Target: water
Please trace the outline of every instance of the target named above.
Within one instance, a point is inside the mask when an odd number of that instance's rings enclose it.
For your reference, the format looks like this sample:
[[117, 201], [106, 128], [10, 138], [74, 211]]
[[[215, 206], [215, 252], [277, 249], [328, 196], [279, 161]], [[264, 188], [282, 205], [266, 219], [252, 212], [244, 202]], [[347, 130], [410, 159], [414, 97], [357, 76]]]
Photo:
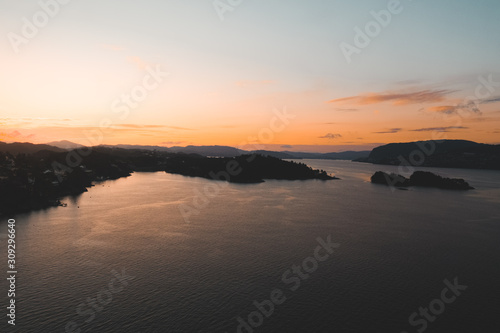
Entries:
[[[374, 171], [395, 171], [396, 167], [380, 166], [343, 161], [305, 160], [307, 164], [336, 174], [342, 180], [324, 181], [270, 181], [253, 185], [218, 183], [209, 180], [162, 173], [135, 173], [130, 177], [99, 184], [78, 197], [64, 199], [68, 206], [16, 216], [18, 273], [16, 298], [17, 314], [15, 332], [134, 332], [237, 332], [238, 317], [260, 324], [253, 332], [415, 332], [424, 325], [410, 326], [409, 316], [441, 296], [445, 279], [468, 287], [432, 321], [428, 320], [425, 332], [498, 332], [500, 264], [500, 171], [425, 168], [442, 176], [465, 178], [477, 190], [464, 192], [419, 188], [402, 191], [368, 183]], [[281, 281], [285, 272], [314, 254], [320, 236], [325, 241], [330, 234], [332, 241], [340, 244], [326, 260], [317, 264], [296, 290], [290, 290], [295, 283]], [[254, 303], [269, 300], [274, 289], [282, 290], [281, 304], [275, 306], [273, 313], [259, 321]], [[199, 206], [186, 221], [179, 210], [179, 204], [192, 206], [195, 202]], [[13, 331], [2, 314], [1, 332]], [[214, 193], [221, 184], [226, 185], [210, 198], [200, 194], [206, 189]], [[5, 314], [7, 284], [0, 285]], [[124, 270], [127, 277], [123, 285], [114, 278]], [[89, 306], [98, 295], [103, 305]], [[7, 232], [6, 220], [0, 224], [2, 234]]]

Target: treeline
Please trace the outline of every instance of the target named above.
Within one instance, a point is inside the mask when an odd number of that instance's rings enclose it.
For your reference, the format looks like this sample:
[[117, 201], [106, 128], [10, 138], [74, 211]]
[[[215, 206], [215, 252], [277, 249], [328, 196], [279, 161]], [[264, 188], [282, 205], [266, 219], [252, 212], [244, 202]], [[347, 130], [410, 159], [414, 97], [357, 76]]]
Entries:
[[291, 180], [322, 179], [321, 180], [335, 179], [323, 170], [315, 170], [303, 163], [297, 163], [293, 161], [285, 161], [275, 157], [265, 156], [258, 154], [250, 154], [235, 157], [217, 158], [209, 158], [192, 155], [187, 155], [179, 156], [174, 159], [170, 159], [165, 171], [171, 173], [195, 177], [201, 177], [210, 179], [221, 180], [238, 183], [255, 183], [262, 182], [266, 179]]

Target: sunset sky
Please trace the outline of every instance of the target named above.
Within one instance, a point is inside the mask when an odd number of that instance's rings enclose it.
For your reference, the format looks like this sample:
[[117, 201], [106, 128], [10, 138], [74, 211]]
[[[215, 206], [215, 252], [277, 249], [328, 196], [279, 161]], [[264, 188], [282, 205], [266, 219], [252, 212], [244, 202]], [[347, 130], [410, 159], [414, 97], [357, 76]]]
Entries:
[[[0, 0], [0, 89], [0, 140], [42, 143], [64, 139], [83, 144], [136, 144], [169, 146], [202, 145], [222, 145], [239, 146], [251, 143], [274, 150], [319, 151], [361, 150], [385, 143], [441, 138], [470, 140], [487, 143], [500, 143], [500, 0], [402, 0], [398, 2], [371, 0], [343, 1], [252, 0], [144, 1], [106, 0], [60, 0], [24, 1]], [[288, 115], [285, 121], [276, 118], [278, 113]]]

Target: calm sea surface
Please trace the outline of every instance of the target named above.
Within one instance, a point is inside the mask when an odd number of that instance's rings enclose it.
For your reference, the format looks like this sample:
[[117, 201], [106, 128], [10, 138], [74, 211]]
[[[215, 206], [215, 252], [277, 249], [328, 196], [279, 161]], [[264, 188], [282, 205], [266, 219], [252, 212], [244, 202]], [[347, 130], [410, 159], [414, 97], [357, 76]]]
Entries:
[[[426, 325], [425, 332], [500, 332], [500, 171], [424, 168], [442, 176], [465, 178], [476, 190], [464, 192], [419, 188], [402, 191], [368, 183], [374, 171], [394, 171], [398, 168], [342, 161], [304, 160], [310, 166], [327, 170], [342, 179], [329, 181], [270, 181], [252, 185], [230, 184], [163, 173], [135, 173], [130, 177], [98, 184], [79, 197], [63, 199], [69, 206], [15, 216], [17, 235], [16, 325], [14, 330], [6, 324], [7, 286], [4, 277], [1, 286], [2, 315], [1, 332], [159, 332], [237, 332], [240, 325], [240, 332], [414, 332]], [[330, 254], [321, 247], [323, 262], [312, 259], [320, 238], [326, 241], [329, 237], [340, 246]], [[5, 220], [0, 223], [2, 266], [6, 272], [6, 242], [7, 224]], [[455, 278], [466, 290], [444, 293], [450, 304], [441, 301], [446, 279], [452, 284]], [[409, 325], [409, 316], [431, 305], [438, 314], [414, 317], [420, 324]], [[280, 303], [271, 311], [268, 300], [275, 289], [281, 290]], [[304, 263], [311, 273], [301, 272], [301, 277], [289, 269]], [[258, 314], [254, 301], [267, 307], [268, 317]], [[179, 207], [190, 217], [185, 220]], [[238, 316], [246, 323], [241, 327]]]

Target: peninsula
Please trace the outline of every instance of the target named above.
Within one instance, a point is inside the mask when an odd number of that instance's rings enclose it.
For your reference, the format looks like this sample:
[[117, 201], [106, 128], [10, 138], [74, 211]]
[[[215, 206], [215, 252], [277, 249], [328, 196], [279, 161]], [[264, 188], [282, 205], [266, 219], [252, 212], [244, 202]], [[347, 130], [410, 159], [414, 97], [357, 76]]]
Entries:
[[321, 170], [315, 170], [302, 163], [288, 162], [275, 157], [251, 154], [234, 157], [209, 158], [200, 155], [141, 149], [128, 149], [102, 146], [73, 149], [63, 149], [48, 145], [39, 145], [27, 143], [0, 143], [0, 216], [8, 215], [62, 205], [60, 199], [65, 196], [81, 194], [96, 183], [100, 181], [130, 176], [131, 172], [140, 171], [150, 172], [161, 171], [181, 175], [228, 181], [238, 183], [257, 183], [269, 179], [295, 180], [316, 179], [327, 180], [336, 178]]

